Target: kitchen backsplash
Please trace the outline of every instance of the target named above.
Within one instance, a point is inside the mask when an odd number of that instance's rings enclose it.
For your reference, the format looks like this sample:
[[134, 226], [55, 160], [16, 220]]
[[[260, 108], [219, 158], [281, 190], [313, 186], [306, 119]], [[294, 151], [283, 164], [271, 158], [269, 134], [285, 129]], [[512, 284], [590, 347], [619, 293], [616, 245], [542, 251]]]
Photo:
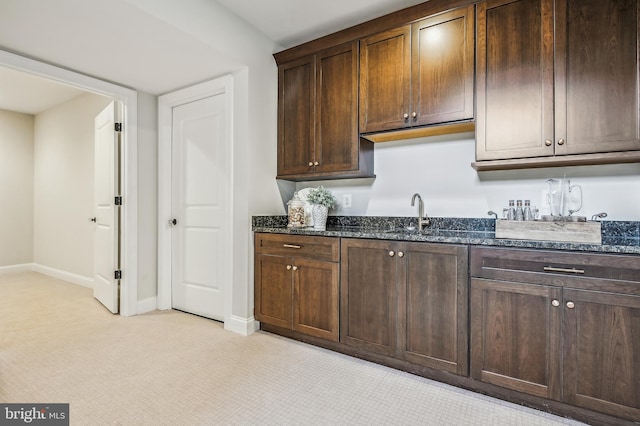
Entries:
[[[413, 193], [420, 193], [424, 202], [426, 215], [438, 217], [487, 217], [487, 211], [492, 210], [502, 216], [502, 208], [507, 206], [508, 200], [531, 199], [531, 205], [540, 208], [540, 214], [549, 214], [543, 210], [543, 194], [547, 189], [547, 179], [564, 177], [581, 186], [583, 191], [584, 206], [577, 215], [586, 216], [589, 220], [596, 213], [606, 212], [610, 221], [640, 221], [640, 164], [629, 164], [550, 168], [510, 171], [476, 172], [469, 164], [475, 160], [475, 142], [472, 135], [458, 134], [416, 140], [379, 143], [375, 145], [375, 179], [362, 179], [296, 183], [296, 190], [323, 185], [332, 191], [338, 200], [337, 208], [330, 211], [330, 215], [357, 216], [412, 216], [417, 214], [417, 208], [410, 205]], [[344, 195], [350, 196], [351, 207], [344, 207]], [[291, 198], [291, 193], [285, 195], [284, 204]]]

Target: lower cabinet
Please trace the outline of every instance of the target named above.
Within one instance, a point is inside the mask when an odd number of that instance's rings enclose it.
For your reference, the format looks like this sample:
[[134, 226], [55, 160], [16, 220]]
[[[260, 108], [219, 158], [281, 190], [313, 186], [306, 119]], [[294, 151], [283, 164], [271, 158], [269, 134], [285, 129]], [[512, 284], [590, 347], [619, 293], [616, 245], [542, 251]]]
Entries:
[[317, 337], [333, 341], [339, 341], [339, 238], [278, 235], [266, 234], [256, 234], [255, 241], [256, 252], [255, 261], [255, 316], [258, 321]]
[[343, 239], [341, 251], [341, 342], [350, 346], [408, 361], [415, 364], [466, 376], [468, 371], [467, 328], [467, 299], [468, 259], [466, 246], [424, 243], [407, 243], [358, 239]]
[[562, 345], [560, 327], [563, 308], [553, 306], [553, 301], [561, 300], [561, 289], [552, 287], [527, 285], [523, 284], [472, 278], [471, 285], [471, 377], [492, 384], [546, 398], [559, 400], [561, 393], [561, 376], [560, 353]]
[[[605, 413], [640, 422], [640, 296], [565, 289], [564, 294], [565, 306], [576, 306], [565, 310], [563, 325], [563, 368], [564, 374], [563, 401], [576, 406]], [[640, 275], [636, 275], [636, 281], [640, 281]]]
[[255, 317], [268, 329], [326, 347], [487, 393], [599, 424], [640, 424], [640, 256], [598, 254], [446, 244], [257, 233], [255, 237]]
[[511, 249], [473, 248], [471, 252], [471, 378], [506, 388], [635, 421], [640, 421], [640, 259], [636, 256], [620, 256]]

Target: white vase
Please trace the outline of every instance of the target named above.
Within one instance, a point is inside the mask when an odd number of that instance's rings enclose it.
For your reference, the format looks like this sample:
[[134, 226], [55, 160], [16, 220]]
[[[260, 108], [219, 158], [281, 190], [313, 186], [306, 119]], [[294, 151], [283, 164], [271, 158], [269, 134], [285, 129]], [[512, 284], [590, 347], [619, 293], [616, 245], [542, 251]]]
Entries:
[[328, 207], [322, 205], [314, 204], [312, 208], [313, 228], [315, 230], [322, 231], [326, 230], [326, 223], [328, 215]]

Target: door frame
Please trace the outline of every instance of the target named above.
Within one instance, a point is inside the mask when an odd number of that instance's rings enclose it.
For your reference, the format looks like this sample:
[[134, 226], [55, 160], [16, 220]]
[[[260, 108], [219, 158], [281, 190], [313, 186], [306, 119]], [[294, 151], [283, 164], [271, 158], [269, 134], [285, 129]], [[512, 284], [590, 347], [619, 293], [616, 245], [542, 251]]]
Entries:
[[121, 268], [123, 272], [120, 282], [120, 314], [124, 316], [136, 315], [138, 311], [138, 290], [137, 286], [138, 266], [137, 180], [137, 92], [133, 90], [75, 72], [2, 50], [0, 50], [0, 65], [74, 87], [86, 91], [109, 97], [123, 105], [123, 149], [121, 155], [122, 166], [120, 175], [123, 201], [121, 223]]
[[[230, 180], [227, 188], [230, 204], [225, 211], [229, 224], [229, 230], [233, 229], [233, 202], [234, 198], [233, 147], [234, 134], [233, 125], [234, 121], [233, 96], [233, 78], [230, 74], [216, 79], [163, 95], [158, 97], [158, 117], [159, 131], [158, 162], [158, 287], [157, 308], [161, 310], [171, 309], [172, 305], [171, 297], [172, 237], [172, 230], [168, 223], [172, 213], [172, 175], [172, 109], [183, 104], [225, 93], [225, 106], [227, 113], [227, 124], [230, 137], [230, 145], [227, 150], [227, 162]], [[234, 241], [232, 232], [229, 231], [228, 245], [229, 258], [227, 264], [230, 269], [223, 274], [228, 279], [224, 286], [224, 321], [227, 325], [231, 317], [232, 295], [232, 275], [231, 267], [233, 263]]]

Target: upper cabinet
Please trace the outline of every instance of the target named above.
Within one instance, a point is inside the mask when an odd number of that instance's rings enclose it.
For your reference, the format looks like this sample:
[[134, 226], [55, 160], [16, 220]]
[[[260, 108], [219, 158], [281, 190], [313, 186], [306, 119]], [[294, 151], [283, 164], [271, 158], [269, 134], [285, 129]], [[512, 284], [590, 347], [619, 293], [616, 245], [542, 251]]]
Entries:
[[556, 107], [555, 128], [555, 155], [633, 150], [640, 150], [640, 130], [638, 69], [638, 13], [640, 2], [636, 0], [611, 1], [595, 0], [557, 0], [555, 8], [556, 14], [555, 65], [555, 103]]
[[410, 125], [410, 110], [411, 68], [410, 64], [411, 52], [411, 26], [406, 26], [366, 38], [361, 41], [360, 66], [360, 126], [362, 133], [401, 128]]
[[280, 66], [278, 72], [278, 84], [279, 88], [278, 105], [278, 175], [285, 175], [305, 173], [313, 168], [315, 136], [314, 132], [315, 94], [315, 56], [311, 56]]
[[640, 150], [640, 129], [638, 71], [638, 0], [488, 0], [477, 5], [477, 111], [476, 128], [477, 150], [475, 167], [481, 170], [485, 160], [512, 160], [493, 163], [503, 168], [514, 168], [518, 166], [590, 164], [631, 161], [638, 155], [630, 152]]
[[473, 5], [421, 20], [417, 22], [370, 36], [361, 40], [360, 61], [360, 133], [367, 133], [462, 120], [473, 119], [474, 45]]
[[280, 65], [278, 71], [279, 94], [278, 99], [278, 177], [293, 180], [308, 180], [332, 177], [358, 177], [371, 176], [373, 172], [373, 153], [370, 141], [360, 141], [357, 116], [358, 106], [357, 74], [358, 66], [358, 42], [351, 42], [299, 59]]

